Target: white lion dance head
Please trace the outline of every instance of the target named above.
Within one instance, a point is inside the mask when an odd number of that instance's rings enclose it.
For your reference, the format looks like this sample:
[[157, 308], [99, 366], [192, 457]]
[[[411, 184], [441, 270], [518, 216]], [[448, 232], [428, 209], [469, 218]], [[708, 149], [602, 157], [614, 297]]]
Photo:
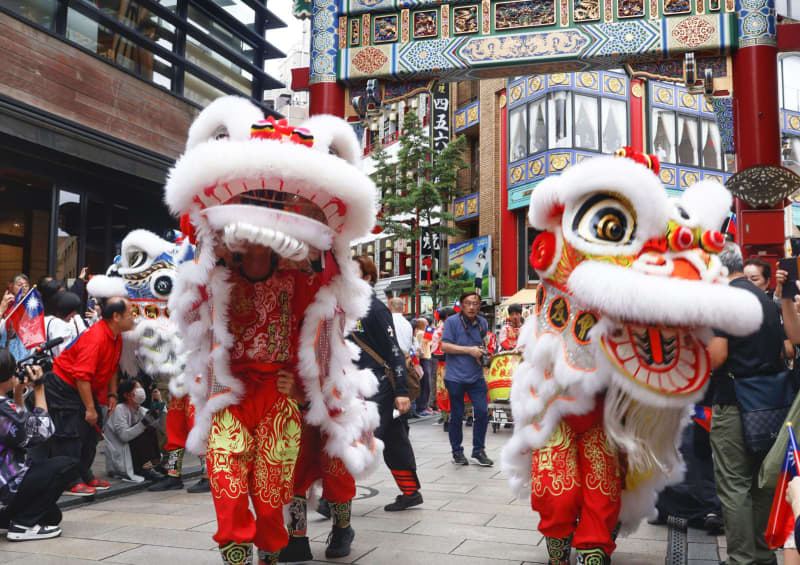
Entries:
[[96, 297], [125, 296], [133, 304], [136, 324], [133, 331], [124, 333], [121, 367], [127, 375], [136, 376], [140, 370], [154, 378], [170, 378], [170, 389], [174, 395], [184, 396], [182, 375], [184, 359], [178, 352], [180, 342], [176, 323], [170, 319], [168, 300], [173, 290], [178, 267], [182, 262], [193, 260], [194, 246], [178, 236], [172, 243], [146, 230], [140, 229], [131, 232], [121, 242], [120, 253], [104, 275], [92, 277], [88, 286], [88, 293]]
[[621, 520], [630, 527], [653, 508], [656, 491], [681, 478], [681, 459], [676, 447], [682, 426], [688, 422], [688, 408], [702, 396], [711, 368], [706, 345], [715, 326], [735, 335], [746, 335], [758, 329], [762, 316], [757, 297], [727, 285], [727, 272], [716, 255], [724, 245], [724, 237], [718, 231], [731, 206], [731, 196], [719, 182], [701, 181], [688, 188], [678, 200], [670, 200], [658, 179], [658, 164], [653, 156], [634, 154], [632, 158], [599, 157], [584, 161], [560, 175], [547, 178], [533, 191], [528, 215], [530, 224], [541, 232], [534, 241], [531, 262], [542, 279], [537, 292], [536, 315], [526, 319], [519, 341], [525, 353], [513, 379], [511, 399], [517, 427], [503, 451], [503, 464], [517, 493], [530, 482], [531, 451], [543, 446], [564, 416], [584, 414], [591, 410], [598, 395], [604, 393], [604, 428], [623, 454], [626, 491], [623, 495]]
[[188, 356], [186, 372], [197, 420], [186, 446], [195, 451], [202, 451], [213, 413], [237, 402], [245, 390], [244, 383], [231, 373], [229, 350], [233, 344], [227, 321], [229, 298], [228, 267], [218, 263], [216, 250], [222, 246], [233, 252], [249, 243], [269, 247], [286, 262], [304, 260], [312, 247], [322, 252], [326, 269], [334, 269], [336, 274], [316, 295], [305, 313], [298, 343], [298, 371], [311, 406], [305, 421], [321, 427], [329, 439], [325, 445], [331, 456], [340, 457], [354, 476], [362, 473], [379, 458], [383, 445], [371, 435], [378, 421], [375, 405], [365, 401], [378, 387], [371, 373], [357, 370], [353, 363], [355, 352], [343, 338], [368, 308], [371, 290], [359, 277], [350, 258], [350, 241], [368, 233], [373, 226], [377, 207], [375, 184], [359, 169], [360, 149], [353, 129], [343, 120], [330, 116], [314, 116], [297, 129], [264, 117], [261, 110], [245, 99], [231, 96], [220, 98], [203, 110], [191, 127], [185, 152], [169, 175], [164, 197], [171, 211], [181, 218], [182, 229], [198, 243], [195, 262], [183, 264], [169, 305], [182, 325], [185, 349]]

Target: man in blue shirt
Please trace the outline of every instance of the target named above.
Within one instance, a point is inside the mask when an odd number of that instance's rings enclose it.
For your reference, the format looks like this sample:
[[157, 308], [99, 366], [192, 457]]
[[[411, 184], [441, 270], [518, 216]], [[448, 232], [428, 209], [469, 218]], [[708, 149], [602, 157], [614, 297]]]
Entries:
[[458, 315], [449, 317], [445, 323], [442, 338], [441, 348], [446, 357], [445, 385], [449, 394], [451, 410], [449, 428], [448, 428], [454, 463], [461, 465], [469, 465], [468, 461], [463, 452], [462, 441], [462, 421], [465, 407], [464, 398], [465, 392], [473, 406], [474, 417], [472, 457], [482, 466], [492, 466], [494, 462], [485, 455], [485, 439], [488, 421], [487, 386], [483, 372], [482, 357], [489, 356], [486, 346], [488, 327], [486, 320], [477, 314], [480, 308], [480, 296], [473, 290], [461, 296], [460, 301], [463, 311]]

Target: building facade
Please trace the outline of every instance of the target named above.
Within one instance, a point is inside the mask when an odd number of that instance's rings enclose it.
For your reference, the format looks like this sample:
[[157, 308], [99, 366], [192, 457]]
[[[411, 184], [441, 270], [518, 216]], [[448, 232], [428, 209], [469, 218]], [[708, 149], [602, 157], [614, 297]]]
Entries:
[[265, 60], [283, 55], [265, 39], [267, 30], [284, 25], [266, 7], [265, 0], [69, 0], [0, 0], [0, 134], [0, 278], [4, 281], [21, 271], [36, 279], [47, 273], [68, 280], [86, 266], [94, 273], [105, 271], [126, 232], [141, 227], [160, 233], [176, 225], [162, 202], [162, 188], [168, 170], [183, 150], [188, 127], [200, 109], [216, 97], [229, 93], [248, 97], [268, 111], [263, 92], [282, 85], [263, 71]]

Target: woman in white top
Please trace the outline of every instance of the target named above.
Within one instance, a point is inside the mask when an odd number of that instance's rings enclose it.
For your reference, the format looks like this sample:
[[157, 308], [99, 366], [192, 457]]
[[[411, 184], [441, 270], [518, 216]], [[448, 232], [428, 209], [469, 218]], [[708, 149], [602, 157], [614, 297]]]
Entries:
[[81, 299], [75, 294], [68, 291], [62, 291], [52, 297], [53, 311], [54, 315], [45, 317], [46, 340], [60, 337], [64, 338], [62, 342], [51, 350], [54, 358], [70, 345], [86, 328], [84, 321], [78, 314], [81, 308]]

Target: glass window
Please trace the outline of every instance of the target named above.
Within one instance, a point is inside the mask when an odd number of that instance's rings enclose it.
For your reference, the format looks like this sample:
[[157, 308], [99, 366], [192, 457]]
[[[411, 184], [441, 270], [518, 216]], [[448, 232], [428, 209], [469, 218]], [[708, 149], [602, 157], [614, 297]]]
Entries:
[[67, 17], [67, 39], [84, 47], [122, 67], [127, 69], [148, 80], [170, 89], [173, 70], [170, 62], [155, 55], [150, 51], [127, 38], [110, 30], [83, 14], [70, 8]]
[[661, 162], [676, 163], [675, 150], [675, 115], [672, 111], [653, 108], [651, 116], [652, 150]]
[[222, 96], [226, 95], [226, 93], [210, 85], [190, 72], [187, 71], [184, 76], [184, 96], [188, 99], [202, 106], [206, 106], [212, 101]]
[[723, 169], [723, 158], [721, 141], [718, 128], [716, 122], [711, 120], [701, 120], [702, 145], [702, 150], [701, 154], [702, 162], [702, 167], [713, 169]]
[[[227, 28], [190, 4], [188, 12], [189, 21], [200, 29], [203, 33], [211, 36], [228, 47], [246, 57], [247, 59], [252, 60], [254, 56], [254, 51], [251, 45], [236, 35]], [[230, 11], [235, 8], [230, 0], [215, 0], [215, 3], [228, 6], [227, 11]], [[251, 15], [244, 18], [249, 21], [244, 22], [251, 28], [255, 17], [252, 9], [247, 8]], [[245, 13], [241, 9], [239, 12]]]
[[556, 92], [548, 95], [548, 130], [549, 148], [555, 148], [570, 147], [572, 143], [572, 125], [571, 98], [569, 93], [565, 92]]
[[575, 94], [574, 102], [575, 106], [575, 147], [595, 151], [599, 149], [598, 135], [599, 131], [598, 124], [598, 99], [594, 97], [586, 96]]
[[603, 98], [601, 103], [602, 119], [602, 153], [612, 153], [627, 143], [627, 104], [623, 101]]
[[800, 111], [800, 57], [796, 56], [788, 56], [783, 58], [781, 67], [782, 71], [783, 95], [783, 108], [793, 111]]
[[228, 59], [202, 44], [195, 38], [187, 35], [186, 48], [186, 59], [202, 68], [211, 74], [245, 94], [249, 96], [252, 90], [252, 74], [246, 71]]
[[510, 162], [517, 161], [526, 157], [527, 137], [526, 139], [527, 129], [527, 116], [525, 106], [520, 106], [510, 112]]
[[175, 29], [170, 23], [160, 18], [133, 0], [99, 0], [95, 3], [106, 15], [122, 23], [168, 49], [172, 51], [175, 35]]
[[58, 9], [58, 0], [0, 0], [0, 6], [31, 21], [51, 30], [55, 29], [55, 21]]
[[698, 166], [698, 141], [697, 118], [678, 115], [678, 143], [677, 148], [678, 164], [694, 166]]
[[543, 98], [534, 102], [529, 105], [529, 154], [533, 155], [541, 152], [547, 150], [547, 133], [545, 113], [545, 99]]
[[55, 278], [62, 280], [78, 277], [78, 261], [79, 235], [81, 231], [81, 218], [80, 195], [60, 189], [58, 203], [58, 224], [56, 258], [56, 269]]

